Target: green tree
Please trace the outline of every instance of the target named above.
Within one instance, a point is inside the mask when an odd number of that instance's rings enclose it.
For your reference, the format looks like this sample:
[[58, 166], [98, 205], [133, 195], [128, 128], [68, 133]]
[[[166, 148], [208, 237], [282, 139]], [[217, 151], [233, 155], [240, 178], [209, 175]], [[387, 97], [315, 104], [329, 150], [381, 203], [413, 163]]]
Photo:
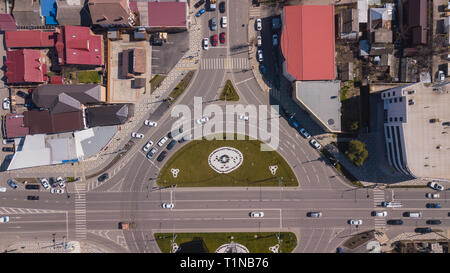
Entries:
[[363, 165], [364, 162], [368, 156], [368, 151], [364, 143], [358, 140], [351, 140], [349, 143], [347, 151], [345, 152], [348, 157], [355, 165], [359, 167]]

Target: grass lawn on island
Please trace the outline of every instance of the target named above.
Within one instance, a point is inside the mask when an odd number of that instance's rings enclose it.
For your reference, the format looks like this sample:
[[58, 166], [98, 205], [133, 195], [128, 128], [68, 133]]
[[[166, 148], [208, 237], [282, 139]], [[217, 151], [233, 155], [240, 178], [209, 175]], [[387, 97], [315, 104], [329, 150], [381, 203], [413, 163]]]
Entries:
[[[291, 168], [281, 155], [275, 151], [260, 151], [260, 145], [262, 142], [258, 140], [249, 140], [247, 136], [245, 140], [195, 140], [191, 141], [171, 156], [160, 172], [157, 183], [161, 186], [167, 186], [176, 184], [179, 187], [219, 187], [238, 186], [242, 187], [255, 186], [279, 186], [279, 180], [281, 180], [283, 186], [298, 186], [298, 182]], [[220, 147], [232, 147], [237, 149], [243, 154], [243, 162], [241, 166], [235, 170], [227, 174], [219, 174], [210, 167], [208, 163], [208, 157], [210, 153]], [[174, 178], [171, 172], [171, 168], [180, 169], [177, 178]], [[269, 167], [276, 164], [278, 168], [275, 175], [272, 175]]]
[[[214, 253], [218, 247], [231, 241], [231, 236], [233, 236], [232, 241], [243, 245], [248, 249], [250, 253], [272, 253], [269, 249], [269, 247], [274, 246], [278, 243], [277, 236], [278, 232], [236, 232], [234, 233], [175, 233], [176, 237], [175, 242], [181, 248], [181, 252], [183, 252], [183, 245], [185, 250], [188, 248], [193, 248], [194, 252], [201, 253], [206, 251], [208, 253]], [[281, 253], [289, 253], [293, 251], [297, 244], [297, 239], [295, 234], [290, 232], [281, 232], [280, 236], [281, 242]], [[170, 253], [171, 249], [171, 241], [173, 238], [173, 233], [155, 233], [154, 237], [162, 253]], [[185, 243], [193, 242], [204, 242], [202, 243], [192, 243], [191, 247]], [[199, 247], [200, 244], [203, 247]]]

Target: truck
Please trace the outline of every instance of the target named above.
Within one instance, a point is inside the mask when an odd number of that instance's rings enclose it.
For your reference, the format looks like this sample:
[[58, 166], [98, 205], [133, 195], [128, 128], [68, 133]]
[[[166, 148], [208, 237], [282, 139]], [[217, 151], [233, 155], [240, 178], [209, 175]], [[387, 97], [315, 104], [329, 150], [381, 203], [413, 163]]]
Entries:
[[128, 230], [137, 228], [136, 227], [136, 226], [135, 222], [119, 222], [119, 229], [124, 230]]
[[216, 0], [209, 0], [208, 3], [208, 9], [211, 11], [215, 11], [216, 9]]

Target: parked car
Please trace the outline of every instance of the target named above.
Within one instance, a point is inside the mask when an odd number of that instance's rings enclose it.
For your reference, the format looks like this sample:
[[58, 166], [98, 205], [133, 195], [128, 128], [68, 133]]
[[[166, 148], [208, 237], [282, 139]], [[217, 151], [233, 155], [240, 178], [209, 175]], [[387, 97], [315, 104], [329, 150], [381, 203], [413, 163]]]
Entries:
[[224, 44], [226, 41], [226, 34], [227, 33], [223, 32], [222, 33], [221, 32], [219, 36], [220, 42], [220, 43]]
[[174, 208], [174, 204], [172, 203], [163, 203], [161, 204], [162, 208], [166, 208], [170, 209]]
[[273, 45], [274, 47], [278, 45], [278, 35], [277, 34], [273, 34]]
[[49, 180], [49, 184], [52, 185], [50, 186], [54, 188], [58, 186], [56, 185], [58, 185], [53, 177], [50, 177]]
[[259, 61], [261, 63], [264, 61], [263, 52], [261, 49], [257, 51], [258, 62]]
[[107, 173], [102, 174], [98, 179], [98, 182], [101, 182], [99, 183], [103, 182], [109, 178], [109, 174]]
[[249, 216], [253, 218], [260, 218], [264, 217], [264, 212], [250, 212]]
[[168, 139], [168, 137], [167, 136], [163, 136], [165, 137], [161, 138], [157, 144], [157, 145], [161, 147], [165, 144]]
[[63, 194], [64, 192], [64, 190], [62, 189], [52, 188], [51, 191], [52, 194]]
[[176, 140], [171, 140], [167, 146], [166, 147], [167, 150], [171, 150], [175, 145], [177, 142]]
[[2, 142], [4, 145], [11, 143], [14, 143], [14, 140], [12, 139], [3, 139]]
[[363, 221], [362, 223], [362, 220], [359, 219], [359, 220], [352, 219], [347, 222], [351, 225], [362, 225]]
[[311, 139], [309, 143], [316, 149], [320, 149], [321, 147], [321, 146], [315, 139]]
[[245, 115], [239, 115], [238, 118], [239, 120], [248, 121], [249, 119], [249, 117]]
[[6, 192], [7, 188], [6, 190], [6, 187], [0, 187], [0, 192]]
[[301, 128], [299, 131], [302, 136], [307, 139], [309, 139], [311, 136], [306, 130], [305, 128]]
[[201, 118], [196, 121], [198, 125], [199, 124], [202, 124], [207, 122], [208, 120], [209, 122], [209, 118], [207, 117], [203, 117]]
[[200, 17], [204, 12], [205, 14], [205, 9], [203, 8], [201, 9], [196, 13], [196, 17]]
[[428, 208], [441, 208], [441, 205], [437, 203], [427, 203], [426, 206]]
[[442, 83], [445, 79], [445, 73], [441, 70], [439, 70], [438, 73], [438, 78]]
[[27, 196], [27, 200], [39, 200], [39, 196]]
[[220, 2], [219, 5], [219, 9], [220, 13], [225, 13], [226, 11], [226, 3], [224, 2]]
[[257, 36], [257, 45], [258, 47], [262, 46], [262, 37], [261, 36]]
[[187, 140], [185, 139], [187, 138], [183, 137], [179, 139], [178, 142], [179, 143], [185, 142]]
[[46, 178], [42, 178], [41, 180], [40, 178], [40, 181], [42, 185], [44, 188], [45, 189], [47, 190], [50, 189], [50, 185], [48, 180]]
[[440, 197], [439, 193], [426, 193], [426, 197], [428, 198], [435, 199]]
[[40, 189], [40, 185], [36, 184], [27, 184], [26, 186], [25, 184], [25, 189], [32, 190], [38, 190]]
[[144, 125], [152, 127], [156, 127], [157, 126], [157, 122], [152, 121], [148, 120], [145, 120], [144, 123]]
[[7, 181], [7, 183], [11, 188], [16, 189], [18, 188], [18, 186], [15, 181], [14, 181], [10, 179]]
[[2, 151], [5, 152], [15, 152], [15, 151], [14, 147], [2, 147]]
[[8, 98], [4, 98], [3, 101], [3, 109], [5, 110], [9, 110], [10, 108], [10, 99]]
[[194, 6], [195, 8], [199, 8], [201, 5], [205, 3], [205, 0], [201, 0], [197, 2]]
[[144, 147], [143, 146], [143, 151], [146, 152], [148, 152], [150, 148], [153, 144], [153, 142], [152, 141], [148, 141]]
[[433, 232], [431, 231], [433, 230], [429, 227], [419, 227], [414, 230], [417, 233], [424, 234]]
[[3, 216], [1, 217], [0, 218], [0, 223], [5, 223], [9, 222], [10, 218], [9, 216]]
[[163, 161], [167, 154], [167, 153], [166, 151], [162, 151], [158, 157], [157, 156], [157, 161], [159, 162]]
[[225, 16], [224, 15], [221, 19], [221, 24], [222, 28], [226, 28], [227, 26], [227, 17]]
[[256, 18], [256, 30], [261, 31], [262, 29], [262, 20], [258, 18], [257, 20]]
[[266, 66], [265, 68], [264, 64], [260, 64], [259, 67], [259, 71], [260, 69], [261, 74], [266, 74]]
[[217, 22], [215, 17], [213, 17], [210, 21], [210, 27], [211, 31], [216, 31], [217, 29]]
[[321, 212], [308, 212], [307, 215], [307, 217], [318, 218], [319, 218], [323, 215], [322, 214]]
[[58, 177], [57, 176], [56, 181], [61, 188], [65, 188], [65, 181], [62, 177]]
[[442, 224], [441, 220], [433, 219], [429, 220], [428, 221], [427, 219], [426, 224], [431, 225], [438, 225]]
[[146, 154], [148, 155], [146, 155], [148, 159], [151, 159], [154, 155], [155, 154], [157, 153], [158, 149], [155, 147], [154, 147]]
[[372, 216], [381, 217], [386, 217], [387, 215], [387, 211], [373, 211], [372, 214]]
[[387, 224], [390, 225], [402, 225], [403, 223], [403, 221], [399, 219], [390, 219], [392, 220], [387, 220]]
[[213, 46], [217, 46], [218, 42], [218, 36], [219, 35], [215, 34], [211, 37], [211, 45]]
[[133, 132], [132, 132], [131, 136], [134, 138], [140, 139], [144, 138], [144, 135], [139, 133]]
[[443, 191], [444, 189], [445, 188], [441, 185], [435, 182], [430, 182], [426, 185], [429, 187], [438, 191]]
[[209, 40], [208, 38], [204, 38], [202, 42], [202, 45], [204, 50], [208, 50], [209, 48]]

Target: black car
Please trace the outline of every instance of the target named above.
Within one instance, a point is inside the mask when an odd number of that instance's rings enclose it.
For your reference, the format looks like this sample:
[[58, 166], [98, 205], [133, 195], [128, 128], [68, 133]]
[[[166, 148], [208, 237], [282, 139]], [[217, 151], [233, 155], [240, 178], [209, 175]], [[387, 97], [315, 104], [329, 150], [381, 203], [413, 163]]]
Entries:
[[4, 152], [15, 152], [15, 151], [14, 147], [3, 147], [2, 150]]
[[167, 150], [171, 150], [177, 142], [176, 140], [171, 140], [173, 141], [169, 142], [170, 143], [166, 146]]
[[387, 220], [387, 224], [390, 225], [402, 225], [403, 223], [403, 221], [399, 219], [394, 219], [396, 220]]
[[25, 189], [34, 190], [38, 190], [40, 189], [40, 185], [36, 184], [27, 184], [26, 186], [25, 184]]
[[427, 203], [426, 206], [428, 208], [441, 208], [441, 205], [437, 203]]
[[58, 185], [53, 177], [50, 177], [49, 180], [49, 182], [52, 188], [53, 187], [54, 188], [58, 186]]
[[219, 7], [220, 14], [221, 13], [225, 13], [226, 9], [226, 3], [224, 2], [220, 2]]
[[426, 224], [433, 225], [440, 225], [442, 222], [439, 220], [428, 220], [427, 219]]
[[205, 0], [201, 0], [197, 2], [194, 6], [195, 8], [199, 8], [201, 5], [205, 3]]
[[180, 143], [187, 141], [186, 140], [183, 136], [182, 138], [177, 141]]
[[429, 227], [427, 227], [419, 228], [421, 227], [415, 229], [416, 234], [417, 233], [425, 234], [427, 233], [431, 233], [432, 231], [433, 230]]
[[27, 196], [27, 200], [39, 200], [39, 196]]
[[105, 173], [98, 178], [98, 182], [102, 182], [109, 178], [109, 174], [107, 173]]
[[20, 97], [24, 98], [24, 99], [28, 97], [28, 94], [22, 91], [17, 91], [16, 94]]
[[160, 152], [162, 153], [158, 156], [157, 161], [161, 162], [162, 161], [163, 161], [167, 153], [166, 151], [162, 151], [164, 152]]

